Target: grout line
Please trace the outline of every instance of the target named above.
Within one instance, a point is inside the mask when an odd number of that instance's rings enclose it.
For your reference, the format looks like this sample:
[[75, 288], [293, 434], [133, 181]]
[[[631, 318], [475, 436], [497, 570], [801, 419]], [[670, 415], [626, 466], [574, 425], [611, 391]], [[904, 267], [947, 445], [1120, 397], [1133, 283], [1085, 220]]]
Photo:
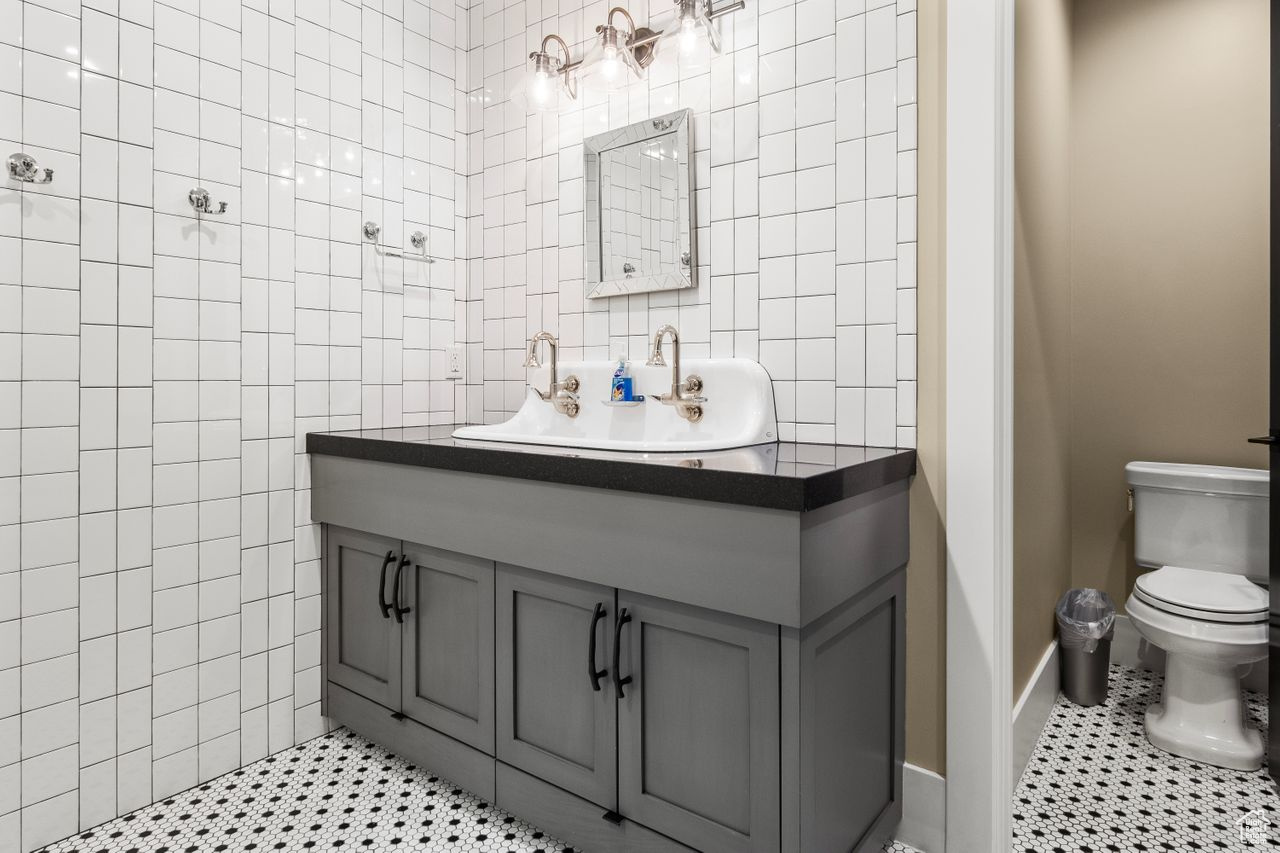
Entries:
[[[17, 388], [18, 392], [19, 464], [18, 469], [19, 481], [17, 529], [19, 597], [19, 612], [17, 682], [16, 686], [19, 745], [22, 741], [26, 722], [23, 706], [25, 700], [22, 681], [23, 668], [22, 664], [23, 646], [22, 628], [26, 606], [26, 597], [23, 593], [25, 570], [22, 550], [23, 546], [23, 525], [22, 521], [23, 503], [21, 488], [23, 450], [25, 434], [24, 426], [25, 420], [26, 387], [22, 379], [25, 367], [24, 358], [25, 320], [20, 314], [18, 324], [21, 334], [18, 358]], [[19, 847], [21, 848], [24, 829], [24, 811], [21, 795], [26, 768], [19, 748], [17, 776], [19, 789], [17, 816]], [[20, 283], [24, 278], [20, 271], [25, 268], [26, 256], [24, 239], [26, 234], [25, 222], [19, 220], [19, 229]], [[25, 32], [25, 3], [18, 7], [18, 32]], [[20, 135], [25, 144], [28, 128], [23, 116], [19, 116]], [[18, 79], [19, 101], [25, 97], [25, 81]], [[20, 291], [20, 306], [24, 315], [26, 306], [26, 291]], [[20, 202], [24, 199], [27, 190], [21, 185], [18, 189]]]

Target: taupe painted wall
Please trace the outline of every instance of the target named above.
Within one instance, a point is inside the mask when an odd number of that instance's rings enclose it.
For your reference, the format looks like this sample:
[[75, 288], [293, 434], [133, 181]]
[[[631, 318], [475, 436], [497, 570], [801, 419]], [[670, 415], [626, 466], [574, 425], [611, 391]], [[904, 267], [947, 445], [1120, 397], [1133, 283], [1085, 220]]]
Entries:
[[918, 236], [917, 279], [918, 364], [917, 419], [918, 473], [911, 490], [911, 558], [907, 573], [907, 637], [906, 758], [910, 763], [942, 773], [945, 765], [945, 537], [944, 533], [945, 411], [945, 292], [944, 271], [945, 201], [944, 192], [945, 0], [920, 0], [918, 7]]
[[[1026, 507], [1016, 518], [1015, 642], [1019, 649], [1015, 685], [1019, 689], [1051, 636], [1048, 605], [1066, 586], [1101, 586], [1122, 606], [1138, 570], [1132, 560], [1132, 520], [1126, 509], [1123, 465], [1134, 458], [1263, 467], [1266, 453], [1244, 441], [1267, 427], [1269, 9], [1267, 0], [1071, 0], [1068, 158], [1069, 220], [1064, 229], [1061, 210], [1061, 138], [1047, 127], [1023, 128], [1030, 115], [1061, 117], [1061, 104], [1034, 104], [1018, 117], [1019, 189], [1019, 249], [1015, 407], [1024, 422], [1017, 426], [1015, 500]], [[1060, 54], [1028, 52], [1019, 41], [1019, 83], [1062, 98]], [[1066, 427], [1068, 511], [1042, 493], [1062, 494], [1062, 428]], [[1070, 574], [1066, 584], [1059, 557], [1037, 559], [1061, 547], [1069, 540]], [[1064, 296], [1062, 246], [1069, 246]], [[1044, 0], [1022, 0], [1019, 15]], [[1068, 362], [1061, 362], [1064, 328]]]
[[1125, 505], [1123, 465], [1133, 458], [1251, 466], [1266, 465], [1266, 451], [1244, 440], [1267, 429], [1269, 167], [1269, 3], [1265, 0], [1076, 0], [1073, 31], [1072, 288], [1072, 582], [1103, 587], [1121, 603], [1138, 572], [1132, 561], [1132, 524]]
[[1015, 698], [1031, 675], [1042, 653], [1054, 638], [1053, 607], [1061, 591], [1071, 586], [1070, 518], [1070, 241], [1070, 170], [1071, 0], [1019, 0], [1016, 6], [1015, 131], [1015, 233], [1014, 558], [1013, 667]]

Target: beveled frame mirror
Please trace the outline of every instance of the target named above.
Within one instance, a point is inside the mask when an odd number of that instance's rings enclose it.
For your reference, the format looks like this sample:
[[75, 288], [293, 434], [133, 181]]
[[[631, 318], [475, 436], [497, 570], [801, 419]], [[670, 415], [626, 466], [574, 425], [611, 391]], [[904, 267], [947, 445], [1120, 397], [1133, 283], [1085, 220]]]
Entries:
[[686, 109], [590, 137], [584, 141], [585, 275], [589, 299], [696, 286], [694, 178], [691, 111]]

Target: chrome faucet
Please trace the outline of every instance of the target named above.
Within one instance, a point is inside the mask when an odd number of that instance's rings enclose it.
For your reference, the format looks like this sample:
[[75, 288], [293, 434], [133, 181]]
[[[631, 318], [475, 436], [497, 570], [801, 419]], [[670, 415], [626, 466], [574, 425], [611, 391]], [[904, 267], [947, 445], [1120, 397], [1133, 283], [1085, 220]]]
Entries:
[[581, 384], [576, 376], [570, 375], [563, 381], [558, 381], [558, 339], [548, 331], [541, 331], [530, 339], [524, 368], [537, 368], [542, 365], [537, 355], [537, 346], [540, 341], [546, 342], [550, 355], [550, 380], [548, 392], [533, 388], [541, 400], [551, 402], [557, 411], [571, 418], [576, 417], [580, 409], [577, 392]]
[[654, 338], [652, 354], [646, 363], [650, 366], [662, 367], [667, 365], [662, 349], [664, 337], [670, 336], [672, 345], [672, 387], [668, 394], [658, 395], [656, 399], [663, 404], [675, 406], [678, 415], [693, 423], [700, 421], [703, 416], [702, 403], [706, 402], [706, 398], [700, 395], [703, 388], [703, 381], [698, 375], [690, 375], [682, 381], [680, 375], [680, 344], [678, 332], [673, 326], [667, 324], [658, 329]]

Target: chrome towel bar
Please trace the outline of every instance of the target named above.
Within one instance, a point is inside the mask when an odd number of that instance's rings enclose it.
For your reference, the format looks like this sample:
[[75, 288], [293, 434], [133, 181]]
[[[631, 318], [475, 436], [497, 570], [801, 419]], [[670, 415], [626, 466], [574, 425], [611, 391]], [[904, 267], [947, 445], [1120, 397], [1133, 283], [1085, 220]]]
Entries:
[[418, 254], [407, 254], [391, 247], [383, 246], [377, 242], [382, 228], [374, 221], [367, 221], [363, 224], [362, 233], [365, 241], [371, 244], [375, 252], [381, 256], [391, 258], [400, 258], [428, 263], [434, 263], [434, 259], [426, 255], [426, 235], [421, 231], [414, 231], [410, 236], [410, 242], [414, 249], [418, 250]]

